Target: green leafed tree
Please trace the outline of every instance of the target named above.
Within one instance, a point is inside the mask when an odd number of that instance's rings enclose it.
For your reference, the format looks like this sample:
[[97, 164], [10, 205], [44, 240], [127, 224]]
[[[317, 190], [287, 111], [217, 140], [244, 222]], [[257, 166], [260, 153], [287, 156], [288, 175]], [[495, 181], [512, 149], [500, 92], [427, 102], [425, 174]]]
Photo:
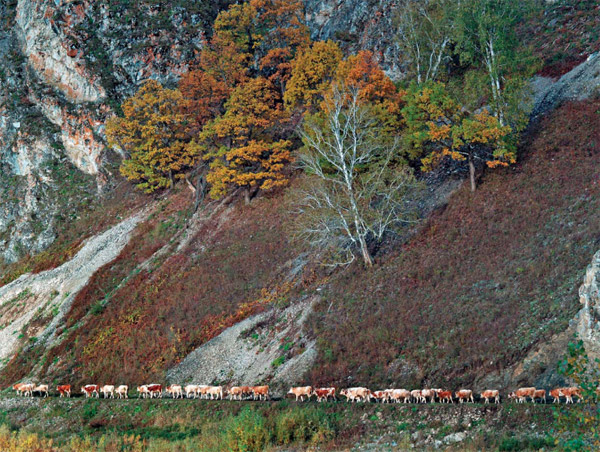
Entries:
[[501, 126], [509, 125], [517, 131], [525, 126], [528, 106], [527, 97], [528, 80], [535, 71], [536, 63], [529, 49], [523, 47], [518, 37], [518, 28], [531, 15], [535, 8], [535, 2], [531, 0], [516, 1], [508, 0], [470, 0], [461, 3], [457, 11], [454, 37], [455, 49], [459, 56], [462, 64], [480, 68], [487, 74], [490, 97], [490, 105], [493, 115], [497, 117]]

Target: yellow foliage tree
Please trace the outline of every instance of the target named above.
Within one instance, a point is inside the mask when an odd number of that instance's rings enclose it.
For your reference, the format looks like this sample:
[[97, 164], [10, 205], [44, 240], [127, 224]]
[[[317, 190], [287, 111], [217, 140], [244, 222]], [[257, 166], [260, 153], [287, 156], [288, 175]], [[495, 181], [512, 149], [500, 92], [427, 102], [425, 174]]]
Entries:
[[177, 90], [164, 89], [160, 83], [154, 80], [148, 80], [133, 97], [126, 100], [122, 106], [124, 117], [113, 117], [106, 122], [106, 134], [109, 145], [118, 147], [128, 154], [120, 168], [121, 173], [129, 180], [137, 182], [137, 187], [149, 193], [159, 189], [172, 187], [175, 179], [184, 178], [184, 172], [193, 166], [198, 156], [197, 147], [188, 140], [186, 131], [187, 121], [181, 110], [182, 94]]
[[318, 41], [308, 48], [302, 50], [292, 62], [292, 73], [285, 92], [284, 99], [286, 105], [290, 110], [299, 107], [311, 109], [318, 107], [335, 76], [339, 64], [342, 59], [342, 53], [339, 47], [333, 41]]

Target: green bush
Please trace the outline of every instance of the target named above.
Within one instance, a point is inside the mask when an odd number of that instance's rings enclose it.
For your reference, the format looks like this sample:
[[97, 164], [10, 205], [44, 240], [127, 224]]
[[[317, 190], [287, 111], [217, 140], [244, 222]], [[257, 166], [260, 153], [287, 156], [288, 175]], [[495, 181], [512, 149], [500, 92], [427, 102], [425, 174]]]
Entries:
[[245, 407], [237, 416], [230, 419], [225, 425], [224, 432], [223, 450], [234, 452], [259, 452], [263, 450], [269, 442], [271, 436], [267, 424], [265, 417], [257, 411], [249, 407]]
[[335, 434], [335, 430], [334, 421], [321, 410], [312, 408], [300, 410], [293, 410], [282, 413], [275, 421], [275, 440], [277, 444], [284, 445], [295, 443], [308, 443], [315, 444], [324, 442], [333, 438]]

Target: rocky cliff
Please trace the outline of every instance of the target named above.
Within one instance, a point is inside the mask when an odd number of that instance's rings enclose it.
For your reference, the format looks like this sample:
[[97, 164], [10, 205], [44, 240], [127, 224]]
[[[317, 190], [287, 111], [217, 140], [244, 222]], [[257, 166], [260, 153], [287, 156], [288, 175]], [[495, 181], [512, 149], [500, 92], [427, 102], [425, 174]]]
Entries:
[[46, 248], [55, 238], [58, 230], [74, 217], [78, 208], [111, 185], [111, 155], [106, 153], [103, 122], [118, 106], [124, 97], [133, 93], [141, 81], [153, 77], [165, 83], [175, 83], [202, 44], [202, 39], [219, 9], [228, 4], [226, 0], [213, 2], [172, 0], [161, 6], [150, 2], [130, 2], [74, 0], [20, 0], [0, 3], [0, 58], [4, 64], [0, 71], [0, 223], [0, 260], [14, 262], [25, 253], [36, 253]]

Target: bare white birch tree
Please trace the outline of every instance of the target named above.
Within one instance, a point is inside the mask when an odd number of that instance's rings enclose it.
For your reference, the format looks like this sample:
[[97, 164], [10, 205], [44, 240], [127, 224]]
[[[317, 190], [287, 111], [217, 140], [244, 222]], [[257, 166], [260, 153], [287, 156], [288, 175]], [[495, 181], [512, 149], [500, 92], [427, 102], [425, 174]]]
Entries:
[[404, 0], [397, 9], [396, 22], [398, 28], [397, 35], [398, 40], [409, 60], [418, 84], [437, 79], [438, 75], [443, 63], [449, 58], [448, 48], [451, 42], [454, 24], [452, 17], [452, 13], [456, 0]]
[[357, 90], [336, 89], [323, 114], [305, 120], [301, 134], [304, 144], [299, 156], [299, 162], [311, 179], [301, 194], [298, 206], [300, 217], [300, 234], [314, 247], [324, 250], [334, 251], [336, 257], [331, 263], [335, 265], [348, 264], [360, 256], [368, 267], [374, 264], [370, 246], [382, 241], [386, 232], [400, 228], [415, 221], [409, 195], [417, 190], [418, 184], [411, 172], [404, 164], [398, 164], [398, 144], [386, 130], [370, 106], [361, 104]]

